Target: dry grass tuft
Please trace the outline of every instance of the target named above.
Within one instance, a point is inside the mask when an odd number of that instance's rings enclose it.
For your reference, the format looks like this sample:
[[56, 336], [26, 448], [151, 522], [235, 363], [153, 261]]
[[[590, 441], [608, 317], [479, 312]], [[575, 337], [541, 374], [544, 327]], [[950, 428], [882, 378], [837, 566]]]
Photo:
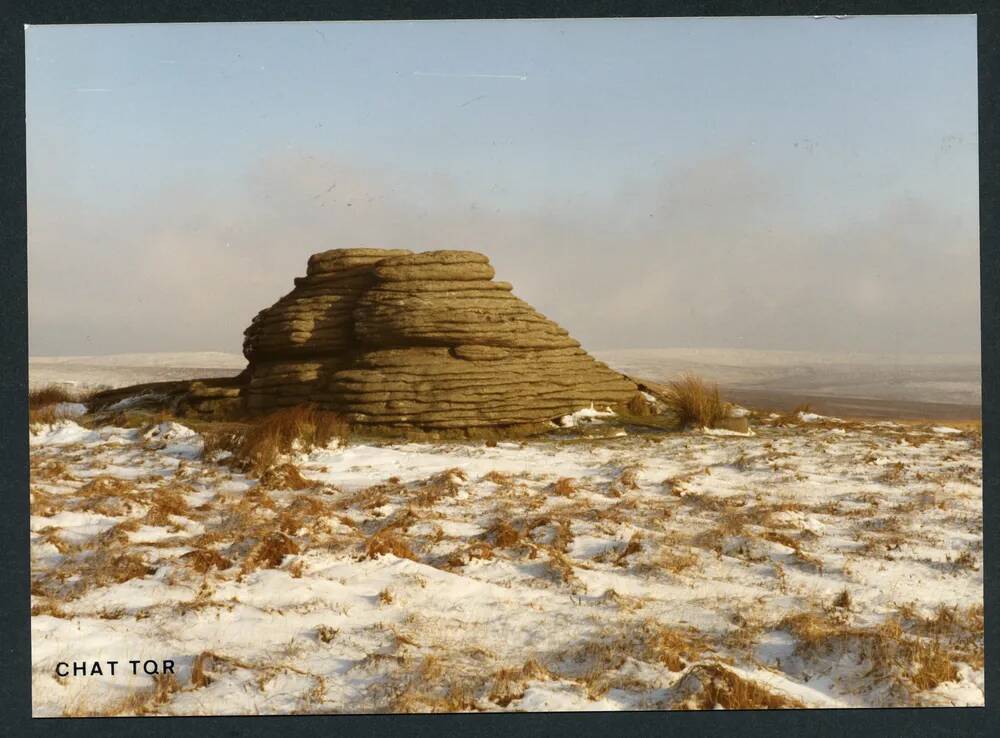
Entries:
[[31, 606], [31, 617], [45, 615], [57, 618], [65, 619], [71, 616], [63, 609], [59, 603], [50, 599], [45, 599]]
[[228, 559], [224, 557], [216, 551], [208, 549], [197, 549], [181, 555], [181, 560], [185, 562], [196, 571], [203, 574], [214, 568], [220, 571], [228, 569], [232, 566], [232, 562]]
[[634, 554], [642, 551], [642, 541], [643, 537], [641, 532], [635, 532], [630, 538], [626, 545], [616, 558], [615, 563], [620, 566], [624, 566], [627, 562], [628, 557]]
[[485, 536], [488, 540], [492, 541], [493, 545], [502, 548], [509, 548], [518, 544], [521, 540], [521, 533], [504, 520], [500, 520], [495, 523], [486, 531]]
[[462, 485], [468, 478], [464, 470], [460, 468], [451, 468], [442, 471], [425, 480], [416, 491], [412, 498], [414, 503], [421, 506], [433, 505], [442, 498], [456, 494]]
[[333, 641], [339, 633], [339, 629], [334, 628], [326, 625], [319, 625], [316, 629], [316, 636], [319, 641], [323, 643], [329, 643]]
[[195, 688], [202, 688], [208, 686], [212, 681], [211, 673], [217, 658], [214, 653], [207, 651], [203, 651], [194, 659], [190, 679], [191, 686]]
[[679, 552], [665, 548], [656, 557], [654, 563], [663, 569], [675, 575], [679, 574], [689, 569], [699, 563], [699, 557], [693, 551]]
[[365, 557], [371, 559], [387, 554], [391, 554], [399, 558], [416, 560], [416, 556], [404, 539], [397, 533], [390, 529], [381, 531], [370, 537], [365, 546]]
[[503, 490], [509, 490], [514, 486], [515, 482], [513, 475], [493, 470], [482, 476], [482, 480], [494, 483]]
[[724, 416], [725, 408], [716, 384], [707, 382], [694, 374], [687, 373], [677, 380], [669, 382], [663, 395], [663, 399], [671, 413], [675, 415], [679, 423], [685, 427], [712, 427]]
[[839, 608], [846, 609], [850, 609], [852, 605], [852, 599], [849, 591], [845, 588], [837, 595], [833, 601], [833, 606]]
[[191, 512], [184, 495], [195, 491], [188, 486], [171, 482], [154, 490], [151, 496], [149, 509], [143, 521], [151, 526], [164, 526], [173, 525], [170, 516], [187, 517]]
[[326, 503], [316, 497], [306, 496], [301, 496], [295, 498], [281, 513], [278, 523], [282, 532], [292, 535], [304, 528], [314, 528], [323, 523], [323, 518], [329, 513]]
[[281, 455], [289, 453], [297, 446], [305, 450], [315, 447], [323, 447], [336, 439], [345, 439], [349, 432], [349, 425], [343, 418], [335, 413], [318, 410], [311, 406], [303, 405], [279, 410], [256, 420], [238, 440], [232, 451], [237, 460], [258, 476], [275, 465]]
[[721, 708], [729, 710], [740, 710], [804, 708], [804, 704], [788, 696], [769, 691], [757, 683], [744, 679], [720, 664], [696, 664], [682, 679], [677, 688], [687, 695], [674, 706], [679, 709], [711, 710]]
[[475, 691], [480, 688], [481, 679], [474, 679], [469, 675], [460, 673], [451, 665], [445, 666], [435, 655], [428, 655], [412, 670], [389, 682], [373, 688], [375, 694], [388, 692], [385, 710], [393, 713], [448, 712], [457, 712], [478, 710], [476, 702]]
[[49, 425], [56, 423], [61, 417], [55, 405], [46, 405], [41, 407], [29, 407], [29, 428], [34, 429], [36, 426]]
[[531, 681], [545, 681], [552, 678], [552, 673], [546, 668], [533, 659], [529, 659], [519, 668], [507, 668], [496, 671], [491, 678], [488, 700], [506, 709], [512, 702], [522, 698], [526, 690], [527, 683]]
[[[973, 637], [951, 640], [932, 627], [925, 629], [926, 635], [906, 633], [899, 618], [891, 618], [881, 625], [870, 628], [852, 627], [826, 613], [806, 611], [783, 619], [781, 625], [796, 637], [798, 654], [808, 657], [827, 655], [840, 651], [851, 651], [872, 665], [870, 674], [888, 682], [896, 690], [908, 694], [933, 689], [942, 683], [958, 678], [957, 660], [975, 661], [980, 651]], [[973, 648], [967, 648], [971, 640]]]
[[28, 403], [29, 409], [37, 409], [45, 406], [68, 402], [79, 402], [84, 398], [78, 393], [65, 386], [53, 384], [30, 390], [28, 394]]
[[248, 573], [259, 568], [279, 568], [286, 556], [298, 554], [300, 550], [299, 546], [288, 536], [279, 532], [273, 532], [257, 543], [250, 552], [242, 567], [242, 573]]
[[260, 486], [265, 489], [274, 490], [303, 490], [315, 485], [303, 477], [296, 466], [290, 463], [285, 463], [266, 469], [260, 477]]
[[575, 480], [571, 478], [560, 478], [549, 486], [548, 491], [559, 496], [570, 496], [576, 493], [578, 490], [575, 484]]

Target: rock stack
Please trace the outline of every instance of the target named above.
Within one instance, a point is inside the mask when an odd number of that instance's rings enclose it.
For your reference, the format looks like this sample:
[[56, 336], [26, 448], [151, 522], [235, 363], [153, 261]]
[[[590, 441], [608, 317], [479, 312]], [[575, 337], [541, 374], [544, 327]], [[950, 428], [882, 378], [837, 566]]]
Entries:
[[486, 256], [472, 251], [434, 251], [421, 253], [375, 249], [338, 249], [311, 256], [306, 277], [295, 279], [296, 288], [271, 307], [260, 312], [245, 333], [244, 352], [249, 361], [244, 397], [248, 409], [260, 411], [306, 402], [344, 414], [354, 424], [372, 427], [479, 435], [488, 430], [541, 429], [552, 419], [589, 406], [621, 406], [637, 395], [637, 385], [589, 356], [567, 332], [512, 294], [510, 283], [493, 281], [494, 271]]

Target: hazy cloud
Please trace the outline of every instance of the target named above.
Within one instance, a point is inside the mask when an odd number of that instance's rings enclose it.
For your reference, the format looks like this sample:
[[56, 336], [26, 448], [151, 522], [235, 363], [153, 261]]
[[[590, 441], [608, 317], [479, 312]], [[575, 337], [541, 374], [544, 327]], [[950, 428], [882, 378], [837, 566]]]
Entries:
[[328, 156], [273, 152], [218, 191], [197, 180], [167, 183], [157, 195], [128, 210], [100, 210], [48, 196], [29, 201], [29, 323], [32, 354], [86, 354], [132, 351], [239, 350], [242, 332], [254, 314], [291, 289], [293, 277], [304, 274], [307, 255], [324, 249], [360, 245], [427, 249], [472, 248], [489, 254], [500, 278], [514, 282], [516, 293], [559, 322], [591, 348], [712, 346], [850, 351], [975, 352], [979, 347], [978, 222], [926, 202], [895, 199], [833, 225], [812, 223], [797, 190], [736, 154], [696, 160], [657, 179], [635, 179], [609, 200], [598, 201], [560, 192], [528, 209], [500, 206], [485, 193], [465, 192], [441, 172], [420, 178]]

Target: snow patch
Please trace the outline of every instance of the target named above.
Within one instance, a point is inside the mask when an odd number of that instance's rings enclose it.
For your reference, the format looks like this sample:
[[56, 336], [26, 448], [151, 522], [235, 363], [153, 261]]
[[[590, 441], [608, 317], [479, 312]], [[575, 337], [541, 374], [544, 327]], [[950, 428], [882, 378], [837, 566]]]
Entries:
[[613, 417], [617, 414], [608, 407], [603, 411], [595, 409], [593, 403], [589, 408], [583, 408], [571, 414], [563, 416], [559, 421], [559, 425], [564, 428], [570, 428], [590, 424], [598, 424], [603, 422], [603, 418]]
[[30, 438], [29, 442], [31, 446], [63, 446], [81, 443], [100, 442], [101, 436], [96, 432], [81, 426], [71, 420], [60, 420], [55, 423], [43, 425], [30, 432]]

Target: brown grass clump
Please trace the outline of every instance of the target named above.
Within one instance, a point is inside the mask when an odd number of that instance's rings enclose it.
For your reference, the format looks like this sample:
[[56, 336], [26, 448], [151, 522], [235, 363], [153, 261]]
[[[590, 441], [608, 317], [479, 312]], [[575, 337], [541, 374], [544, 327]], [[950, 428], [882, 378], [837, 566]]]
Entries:
[[29, 408], [29, 428], [33, 429], [37, 426], [54, 424], [60, 419], [60, 415], [57, 411], [55, 405], [46, 405], [38, 408]]
[[31, 606], [31, 617], [46, 615], [58, 618], [65, 619], [71, 616], [63, 609], [59, 603], [50, 599], [45, 599]]
[[174, 483], [169, 483], [154, 490], [150, 502], [150, 508], [143, 521], [152, 526], [165, 526], [172, 525], [171, 516], [186, 517], [190, 514], [190, 510], [184, 498], [184, 494], [195, 491], [192, 488]]
[[326, 504], [318, 498], [306, 496], [299, 496], [283, 510], [279, 518], [279, 529], [288, 534], [294, 534], [302, 528], [316, 526], [328, 512]]
[[229, 568], [233, 565], [230, 560], [224, 557], [216, 551], [208, 549], [196, 549], [182, 555], [181, 558], [184, 561], [196, 571], [203, 574], [214, 568], [221, 571]]
[[495, 546], [503, 548], [509, 548], [518, 544], [521, 540], [521, 533], [505, 521], [501, 520], [495, 523], [486, 531], [485, 536], [487, 539], [492, 541]]
[[383, 530], [372, 536], [366, 543], [364, 557], [371, 559], [387, 554], [391, 554], [399, 558], [404, 558], [416, 560], [416, 556], [404, 539], [392, 530]]
[[[682, 630], [648, 620], [630, 622], [627, 627], [587, 641], [560, 656], [559, 676], [580, 681], [586, 689], [590, 698], [595, 699], [620, 682], [621, 676], [618, 672], [628, 659], [654, 664], [661, 664], [671, 671], [680, 671], [699, 659], [709, 646], [701, 634], [693, 630]], [[619, 684], [622, 688], [641, 689], [645, 687], [635, 684], [627, 685]]]
[[80, 402], [80, 396], [67, 387], [60, 385], [51, 384], [31, 390], [28, 392], [28, 403], [29, 409], [37, 409], [48, 405], [52, 405], [65, 402]]
[[639, 489], [639, 484], [638, 480], [641, 468], [637, 466], [632, 466], [624, 468], [616, 481], [622, 488], [633, 490]]
[[621, 567], [626, 564], [628, 557], [642, 550], [642, 541], [643, 537], [641, 532], [635, 532], [630, 538], [626, 545], [619, 554], [614, 562]]
[[339, 633], [339, 629], [334, 628], [326, 625], [319, 625], [316, 629], [316, 635], [318, 640], [323, 643], [329, 643], [333, 641]]
[[415, 504], [423, 506], [432, 505], [444, 497], [453, 495], [459, 491], [461, 484], [468, 479], [467, 474], [460, 468], [451, 468], [442, 471], [425, 480], [416, 491], [412, 498]]
[[346, 439], [350, 427], [342, 417], [334, 413], [318, 410], [307, 404], [279, 410], [256, 420], [242, 436], [233, 450], [234, 456], [253, 472], [259, 475], [275, 465], [280, 455], [291, 452], [297, 441], [303, 449], [327, 446], [333, 439]]
[[127, 582], [132, 579], [143, 578], [155, 573], [156, 567], [146, 564], [141, 556], [129, 553], [116, 553], [103, 550], [99, 550], [94, 556], [87, 559], [80, 571], [80, 575], [73, 587], [73, 595], [81, 594], [91, 587], [98, 587]]
[[744, 679], [720, 664], [696, 664], [682, 679], [677, 688], [688, 695], [674, 706], [679, 709], [709, 710], [720, 708], [731, 710], [805, 708], [804, 704], [788, 696], [770, 691], [755, 682]]
[[886, 466], [876, 480], [889, 485], [899, 484], [904, 481], [905, 473], [905, 465], [901, 462], [896, 462]]
[[938, 634], [928, 637], [907, 633], [899, 619], [891, 618], [881, 625], [873, 628], [858, 628], [849, 626], [824, 613], [805, 612], [784, 618], [781, 624], [794, 635], [797, 641], [797, 652], [805, 656], [825, 655], [839, 649], [855, 651], [871, 664], [871, 673], [887, 681], [904, 694], [932, 689], [942, 683], [957, 679], [958, 673], [955, 660], [969, 655], [962, 647]]
[[212, 680], [210, 675], [216, 659], [215, 654], [209, 651], [203, 651], [194, 659], [190, 679], [191, 686], [195, 688], [202, 688], [211, 684]]
[[505, 709], [512, 702], [522, 698], [526, 690], [526, 683], [532, 681], [544, 681], [552, 678], [551, 672], [546, 668], [533, 659], [529, 659], [519, 668], [507, 668], [496, 671], [492, 676], [488, 700]]
[[482, 480], [491, 482], [495, 484], [503, 490], [509, 490], [513, 488], [515, 484], [514, 475], [493, 470], [482, 476]]
[[100, 475], [93, 478], [77, 490], [75, 495], [79, 497], [110, 496], [120, 495], [134, 490], [134, 483], [129, 480], [120, 479], [116, 477], [105, 475]]
[[279, 532], [274, 532], [259, 541], [250, 552], [242, 567], [242, 573], [248, 573], [258, 568], [279, 568], [286, 556], [300, 553], [300, 547], [288, 536]]
[[578, 491], [574, 479], [568, 478], [560, 478], [550, 485], [548, 489], [552, 493], [561, 496], [570, 496], [574, 494]]
[[725, 408], [716, 384], [707, 382], [694, 374], [687, 373], [677, 380], [669, 382], [663, 395], [663, 399], [671, 413], [675, 415], [679, 423], [685, 427], [711, 427], [724, 416]]
[[271, 490], [303, 490], [315, 485], [303, 477], [296, 466], [290, 463], [285, 463], [267, 469], [260, 477], [260, 487]]
[[468, 679], [443, 666], [436, 656], [431, 655], [425, 657], [415, 670], [404, 677], [401, 685], [390, 698], [387, 707], [388, 711], [395, 713], [442, 712], [460, 712], [477, 710], [476, 699]]
[[674, 575], [679, 574], [694, 566], [699, 563], [699, 557], [693, 551], [681, 552], [677, 552], [669, 549], [665, 549], [655, 558], [655, 564]]

